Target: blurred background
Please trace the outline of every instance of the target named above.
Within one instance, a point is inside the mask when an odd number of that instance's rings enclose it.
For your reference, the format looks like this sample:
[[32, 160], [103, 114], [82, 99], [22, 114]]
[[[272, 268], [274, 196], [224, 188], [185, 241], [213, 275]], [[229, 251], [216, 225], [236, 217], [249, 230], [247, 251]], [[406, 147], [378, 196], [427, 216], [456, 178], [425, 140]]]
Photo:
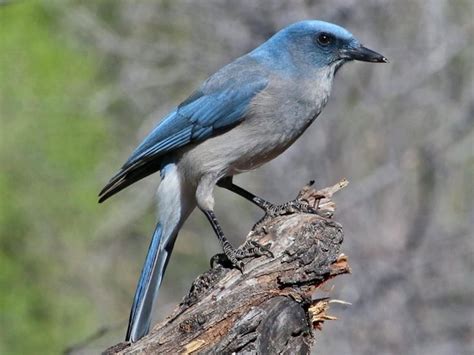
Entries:
[[[336, 280], [330, 296], [353, 303], [349, 307], [335, 306], [332, 311], [343, 320], [326, 323], [323, 334], [317, 334], [316, 350], [321, 354], [474, 354], [474, 201], [474, 3], [470, 0], [347, 0], [243, 1], [221, 0], [191, 1], [67, 1], [0, 1], [0, 354], [53, 354], [71, 350], [76, 353], [95, 353], [123, 339], [132, 298], [154, 225], [154, 193], [159, 181], [158, 175], [142, 181], [100, 206], [96, 195], [150, 129], [204, 79], [225, 64], [255, 47], [281, 28], [298, 20], [314, 18], [337, 23], [352, 31], [363, 43], [389, 57], [390, 65], [349, 64], [339, 72], [329, 105], [309, 130], [285, 154], [259, 170], [237, 177], [237, 183], [273, 202], [289, 201], [308, 180], [315, 179], [318, 187], [330, 186], [346, 176], [351, 185], [335, 197], [339, 208], [335, 217], [345, 228], [344, 252], [349, 256], [353, 274]], [[158, 300], [156, 320], [162, 319], [187, 292], [193, 279], [208, 268], [209, 258], [221, 249], [203, 214], [195, 211], [180, 234]], [[229, 192], [216, 191], [216, 211], [234, 245], [238, 245], [262, 212]]]

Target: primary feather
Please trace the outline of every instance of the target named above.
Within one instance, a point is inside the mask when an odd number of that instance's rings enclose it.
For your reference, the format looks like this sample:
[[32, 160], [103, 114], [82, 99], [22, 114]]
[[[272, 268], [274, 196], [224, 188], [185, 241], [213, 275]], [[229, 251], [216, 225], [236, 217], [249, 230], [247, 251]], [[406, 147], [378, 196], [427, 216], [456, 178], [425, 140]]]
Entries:
[[[248, 57], [243, 57], [225, 67], [209, 78], [201, 87], [160, 122], [136, 149], [122, 167], [120, 171], [112, 178], [99, 194], [99, 202], [103, 202], [109, 197], [135, 182], [159, 170], [165, 156], [187, 145], [207, 139], [235, 126], [245, 118], [250, 103], [253, 97], [267, 86], [267, 79], [257, 72], [249, 71], [248, 63], [253, 60]], [[247, 64], [246, 69], [243, 63]]]

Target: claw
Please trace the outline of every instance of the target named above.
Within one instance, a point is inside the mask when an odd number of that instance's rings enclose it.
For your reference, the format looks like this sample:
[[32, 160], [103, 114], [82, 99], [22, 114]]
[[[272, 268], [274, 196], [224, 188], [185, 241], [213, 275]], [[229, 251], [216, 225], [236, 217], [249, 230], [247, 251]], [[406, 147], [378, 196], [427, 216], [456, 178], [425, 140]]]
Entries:
[[321, 212], [318, 210], [319, 204], [316, 204], [314, 207], [306, 203], [304, 203], [298, 200], [294, 200], [288, 202], [281, 205], [272, 205], [267, 208], [265, 217], [272, 217], [272, 218], [283, 215], [291, 214], [299, 212], [302, 213], [318, 214]]
[[255, 241], [249, 241], [248, 243], [252, 245], [252, 249], [248, 250], [252, 252], [257, 256], [267, 256], [273, 258], [274, 256], [270, 249], [271, 245], [271, 243], [266, 244], [264, 245], [259, 243]]
[[213, 255], [210, 260], [210, 265], [213, 270], [217, 265], [220, 265], [226, 268], [231, 268], [235, 267], [236, 268], [242, 273], [243, 273], [245, 264], [244, 263], [233, 256], [228, 256], [223, 253]]
[[243, 275], [244, 271], [244, 267], [245, 265], [243, 261], [239, 261], [235, 264], [234, 265]]
[[240, 259], [251, 258], [256, 258], [261, 256], [265, 256], [270, 258], [274, 258], [274, 254], [270, 251], [271, 243], [268, 243], [264, 245], [252, 240], [248, 240], [242, 247], [238, 249], [233, 249], [231, 252], [230, 249], [226, 248], [227, 253], [222, 253], [214, 255], [210, 260], [210, 264], [211, 268], [215, 268], [218, 265], [228, 268], [232, 268], [233, 267], [237, 269], [242, 273], [244, 272], [245, 263]]
[[238, 258], [254, 258], [262, 256], [273, 257], [274, 257], [273, 253], [270, 251], [271, 243], [264, 245], [252, 240], [248, 240], [242, 247], [239, 251], [238, 255], [235, 256]]

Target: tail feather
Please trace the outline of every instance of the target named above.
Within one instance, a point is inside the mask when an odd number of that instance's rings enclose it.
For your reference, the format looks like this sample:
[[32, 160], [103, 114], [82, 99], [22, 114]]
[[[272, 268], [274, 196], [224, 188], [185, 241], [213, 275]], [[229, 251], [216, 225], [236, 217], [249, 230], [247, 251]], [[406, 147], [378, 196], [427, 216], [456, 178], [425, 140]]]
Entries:
[[101, 203], [113, 195], [124, 189], [130, 185], [160, 170], [162, 163], [160, 159], [146, 162], [141, 164], [133, 165], [123, 168], [113, 177], [110, 180], [103, 189], [99, 192], [99, 203]]
[[159, 222], [156, 227], [151, 240], [148, 252], [137, 287], [130, 315], [126, 340], [135, 342], [148, 333], [150, 325], [154, 302], [156, 298], [180, 227], [195, 207], [195, 191], [187, 185], [183, 183], [183, 179], [174, 163], [170, 163], [161, 170], [162, 180], [157, 192], [158, 203], [160, 212]]
[[153, 304], [157, 296], [160, 285], [167, 265], [169, 260], [174, 242], [174, 237], [169, 245], [163, 245], [163, 229], [160, 223], [158, 223], [153, 234], [146, 258], [136, 290], [130, 314], [126, 338], [126, 341], [135, 342], [148, 333], [150, 327]]

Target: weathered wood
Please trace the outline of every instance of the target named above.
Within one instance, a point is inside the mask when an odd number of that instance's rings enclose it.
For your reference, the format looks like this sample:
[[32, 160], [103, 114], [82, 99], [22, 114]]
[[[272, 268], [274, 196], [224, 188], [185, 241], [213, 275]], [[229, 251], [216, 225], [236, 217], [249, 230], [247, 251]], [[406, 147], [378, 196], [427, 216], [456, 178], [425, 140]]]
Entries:
[[195, 280], [188, 295], [167, 319], [154, 327], [150, 334], [134, 344], [121, 343], [106, 350], [106, 354], [125, 354], [256, 353], [260, 354], [289, 353], [308, 354], [314, 339], [314, 329], [321, 329], [322, 322], [333, 318], [326, 313], [330, 303], [330, 298], [313, 299], [314, 292], [327, 280], [350, 271], [346, 258], [341, 252], [343, 237], [342, 227], [332, 219], [335, 206], [331, 199], [332, 194], [348, 184], [345, 180], [332, 187], [318, 191], [307, 185], [298, 195], [298, 200], [318, 208], [318, 214], [293, 213], [270, 218], [266, 217], [254, 227], [246, 239], [264, 244], [271, 243], [272, 259], [266, 256], [245, 260], [244, 272], [218, 264]]

